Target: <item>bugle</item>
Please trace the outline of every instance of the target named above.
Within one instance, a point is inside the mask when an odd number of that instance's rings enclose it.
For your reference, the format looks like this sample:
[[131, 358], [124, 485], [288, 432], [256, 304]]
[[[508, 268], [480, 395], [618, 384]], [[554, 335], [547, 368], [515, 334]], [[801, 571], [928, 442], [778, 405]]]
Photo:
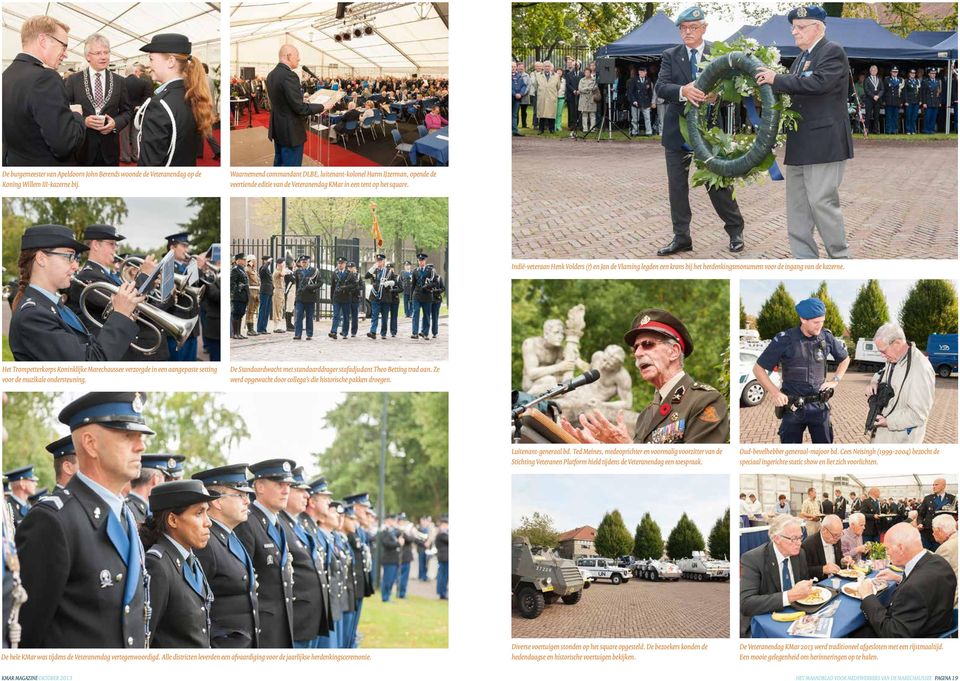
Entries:
[[[161, 347], [164, 331], [176, 340], [178, 349], [188, 339], [199, 317], [187, 319], [180, 318], [161, 310], [146, 302], [142, 302], [136, 305], [135, 321], [156, 336], [156, 342], [146, 347], [131, 343], [131, 347], [145, 355], [155, 354]], [[89, 311], [87, 303], [90, 296], [96, 294], [104, 304], [104, 311], [100, 318], [105, 319], [112, 310], [112, 297], [120, 288], [107, 282], [84, 282], [75, 276], [71, 279], [83, 288], [79, 296], [79, 307], [82, 314], [88, 321], [98, 327], [102, 327], [104, 322]]]

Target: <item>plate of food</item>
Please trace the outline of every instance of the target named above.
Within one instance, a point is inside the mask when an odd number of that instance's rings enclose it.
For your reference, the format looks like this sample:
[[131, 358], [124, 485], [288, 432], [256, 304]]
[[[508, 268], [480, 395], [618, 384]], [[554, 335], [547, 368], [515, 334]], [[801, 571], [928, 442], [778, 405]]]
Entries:
[[[858, 583], [850, 583], [848, 584], [844, 584], [841, 589], [844, 594], [855, 599], [861, 600], [858, 590]], [[872, 580], [876, 591], [878, 593], [886, 589], [888, 585], [886, 581], [880, 580]]]
[[849, 567], [840, 570], [834, 574], [838, 576], [847, 579], [856, 580], [862, 577], [865, 573], [855, 568]]
[[821, 585], [814, 585], [810, 594], [806, 597], [790, 603], [795, 609], [803, 611], [809, 614], [815, 613], [832, 600], [837, 593], [836, 589]]

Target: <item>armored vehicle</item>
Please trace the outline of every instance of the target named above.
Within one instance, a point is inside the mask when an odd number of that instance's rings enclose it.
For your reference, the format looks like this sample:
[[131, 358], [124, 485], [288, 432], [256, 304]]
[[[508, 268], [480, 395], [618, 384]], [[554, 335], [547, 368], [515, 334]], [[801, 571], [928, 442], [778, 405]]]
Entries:
[[572, 560], [564, 559], [545, 549], [532, 548], [527, 538], [514, 538], [512, 545], [512, 594], [521, 616], [528, 619], [534, 619], [542, 613], [546, 604], [552, 604], [559, 600], [571, 605], [579, 602], [586, 582], [584, 576]]
[[681, 571], [683, 578], [698, 581], [725, 581], [730, 579], [730, 565], [728, 561], [709, 559], [704, 552], [694, 551], [692, 557], [679, 560], [677, 564]]
[[681, 576], [681, 570], [672, 562], [649, 559], [637, 561], [633, 566], [633, 571], [635, 576], [639, 579], [658, 581], [664, 580], [669, 581], [679, 580]]

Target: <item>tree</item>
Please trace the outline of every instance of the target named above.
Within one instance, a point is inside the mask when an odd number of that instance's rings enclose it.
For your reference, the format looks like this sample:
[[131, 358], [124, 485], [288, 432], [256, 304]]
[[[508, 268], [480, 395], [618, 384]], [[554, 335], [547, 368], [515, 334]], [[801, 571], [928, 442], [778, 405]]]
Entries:
[[375, 507], [379, 502], [377, 495], [381, 454], [381, 412], [384, 399], [387, 406], [386, 437], [387, 443], [384, 506], [388, 512], [404, 511], [410, 516], [430, 515], [437, 517], [448, 510], [448, 393], [412, 392], [388, 393], [359, 392], [347, 394], [344, 400], [322, 417], [326, 425], [337, 432], [333, 442], [325, 451], [314, 454], [322, 473], [348, 493], [352, 490], [370, 490]]
[[928, 337], [931, 333], [958, 333], [958, 314], [957, 293], [952, 283], [947, 280], [918, 280], [911, 289], [901, 308], [898, 318], [908, 341], [913, 341], [920, 350], [925, 350]]
[[739, 302], [739, 329], [746, 329], [748, 323], [747, 314], [743, 302], [742, 297]]
[[613, 558], [628, 554], [632, 547], [633, 541], [619, 511], [615, 509], [611, 512], [606, 513], [598, 526], [594, 543], [597, 553], [601, 556]]
[[708, 547], [711, 557], [718, 558], [725, 558], [729, 555], [730, 529], [730, 512], [728, 507], [723, 517], [717, 520], [710, 533], [708, 539]]
[[[881, 3], [842, 3], [843, 17], [852, 18], [870, 18], [876, 20], [887, 29], [904, 38], [914, 31], [920, 30], [933, 31], [957, 31], [957, 5], [951, 2], [951, 12], [941, 16], [939, 12], [924, 10], [925, 3], [915, 2], [883, 2]], [[841, 3], [825, 3], [825, 8], [829, 5], [841, 5]]]
[[676, 525], [671, 531], [667, 541], [667, 553], [672, 560], [691, 557], [694, 551], [704, 551], [705, 543], [701, 533], [694, 523], [684, 512]]
[[762, 339], [772, 339], [780, 332], [797, 325], [799, 321], [795, 308], [795, 302], [786, 289], [784, 283], [780, 282], [772, 294], [763, 304], [757, 318], [757, 329]]
[[521, 537], [527, 538], [532, 546], [540, 546], [548, 548], [557, 548], [559, 544], [559, 533], [555, 530], [552, 519], [549, 515], [535, 512], [530, 516], [521, 517], [519, 528], [514, 529], [512, 534], [514, 538]]
[[636, 526], [636, 533], [634, 538], [633, 555], [638, 559], [642, 559], [651, 558], [658, 559], [662, 556], [664, 544], [660, 528], [658, 524], [653, 520], [649, 512], [643, 514], [640, 524]]
[[872, 279], [859, 288], [857, 296], [851, 307], [850, 316], [850, 333], [851, 341], [855, 343], [861, 338], [872, 339], [877, 329], [883, 324], [891, 320], [886, 300], [877, 280]]
[[40, 197], [16, 199], [23, 213], [33, 224], [57, 224], [67, 226], [72, 230], [76, 239], [82, 241], [84, 229], [89, 225], [98, 223], [115, 224], [128, 215], [125, 199], [113, 197]]
[[149, 441], [148, 451], [177, 453], [186, 456], [184, 464], [186, 478], [196, 471], [227, 464], [226, 452], [248, 437], [249, 433], [244, 418], [223, 405], [221, 395], [217, 393], [196, 392], [168, 393], [153, 392], [149, 394], [145, 408], [145, 418], [148, 424], [156, 433]]
[[846, 332], [846, 326], [838, 306], [832, 299], [829, 294], [826, 281], [822, 281], [816, 291], [810, 296], [820, 299], [826, 307], [824, 328], [830, 331], [837, 339], [842, 339]]
[[212, 244], [220, 242], [220, 229], [221, 225], [220, 214], [220, 197], [205, 198], [200, 197], [187, 199], [187, 205], [199, 208], [198, 213], [188, 222], [179, 226], [189, 232], [192, 253], [202, 253], [207, 251]]
[[38, 488], [46, 486], [52, 490], [55, 480], [51, 457], [45, 450], [46, 446], [60, 437], [53, 425], [57, 423], [54, 412], [54, 394], [39, 392], [8, 392], [3, 410], [3, 427], [9, 437], [3, 446], [3, 469], [7, 470], [33, 464], [35, 473], [39, 479]]

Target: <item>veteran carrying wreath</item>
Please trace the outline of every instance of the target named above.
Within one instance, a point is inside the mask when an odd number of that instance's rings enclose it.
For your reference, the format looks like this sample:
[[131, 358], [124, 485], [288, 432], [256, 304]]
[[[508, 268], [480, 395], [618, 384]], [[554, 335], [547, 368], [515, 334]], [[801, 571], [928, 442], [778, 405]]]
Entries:
[[[685, 125], [681, 125], [681, 134], [692, 151], [697, 168], [693, 176], [693, 185], [716, 189], [734, 186], [760, 181], [766, 172], [775, 180], [784, 179], [776, 165], [774, 150], [785, 142], [787, 130], [796, 130], [799, 114], [790, 108], [791, 102], [788, 94], [775, 94], [770, 84], [758, 85], [755, 75], [760, 68], [786, 74], [786, 69], [780, 65], [780, 52], [775, 46], [764, 46], [750, 38], [739, 37], [730, 43], [712, 42], [710, 53], [704, 55], [699, 63], [700, 72], [694, 84], [696, 88], [709, 95], [717, 95], [713, 107], [701, 107], [688, 101], [684, 109]], [[719, 127], [716, 120], [723, 103], [745, 106], [751, 126], [735, 134], [728, 134]], [[759, 117], [756, 104], [759, 99], [761, 112]]]

